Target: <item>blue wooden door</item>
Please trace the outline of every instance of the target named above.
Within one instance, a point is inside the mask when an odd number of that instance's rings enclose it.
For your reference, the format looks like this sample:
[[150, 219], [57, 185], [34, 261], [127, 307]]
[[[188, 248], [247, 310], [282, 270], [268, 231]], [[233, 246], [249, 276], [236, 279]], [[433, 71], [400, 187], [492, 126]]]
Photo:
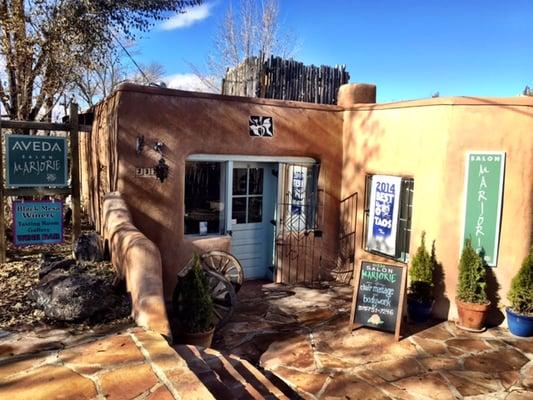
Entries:
[[277, 193], [277, 164], [261, 163], [240, 163], [235, 162], [233, 166], [231, 184], [231, 210], [232, 254], [242, 263], [245, 279], [272, 279], [273, 255], [275, 208]]

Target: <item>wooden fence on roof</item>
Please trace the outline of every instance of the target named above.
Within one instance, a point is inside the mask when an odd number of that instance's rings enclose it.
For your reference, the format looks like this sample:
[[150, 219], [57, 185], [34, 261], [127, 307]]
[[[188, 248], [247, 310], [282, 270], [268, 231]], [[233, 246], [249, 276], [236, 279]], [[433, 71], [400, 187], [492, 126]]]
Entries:
[[222, 83], [222, 94], [229, 95], [299, 101], [324, 104], [336, 104], [338, 90], [341, 85], [348, 83], [350, 78], [345, 65], [332, 67], [328, 66], [322, 66], [318, 67], [313, 65], [308, 66], [294, 60], [288, 60], [272, 56], [267, 59], [260, 57], [249, 57], [237, 67], [228, 69]]

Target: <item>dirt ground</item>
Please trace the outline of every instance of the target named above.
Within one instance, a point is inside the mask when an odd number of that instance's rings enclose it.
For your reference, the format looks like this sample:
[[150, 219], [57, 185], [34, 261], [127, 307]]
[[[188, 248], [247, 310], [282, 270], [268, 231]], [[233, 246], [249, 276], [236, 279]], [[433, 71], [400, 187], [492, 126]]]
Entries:
[[[65, 242], [58, 245], [52, 245], [21, 247], [16, 247], [8, 241], [7, 262], [0, 265], [0, 330], [13, 331], [23, 331], [38, 327], [48, 327], [61, 328], [76, 331], [82, 331], [103, 325], [107, 325], [111, 328], [115, 325], [120, 326], [132, 323], [130, 316], [131, 306], [128, 295], [124, 292], [119, 299], [119, 305], [100, 317], [96, 320], [82, 321], [78, 323], [61, 323], [48, 320], [43, 312], [31, 298], [30, 294], [32, 290], [39, 282], [39, 276], [40, 262], [45, 254], [66, 258], [72, 256], [71, 229], [65, 228]], [[110, 262], [104, 261], [87, 266], [93, 274], [105, 277], [110, 280], [114, 280], [115, 272]]]

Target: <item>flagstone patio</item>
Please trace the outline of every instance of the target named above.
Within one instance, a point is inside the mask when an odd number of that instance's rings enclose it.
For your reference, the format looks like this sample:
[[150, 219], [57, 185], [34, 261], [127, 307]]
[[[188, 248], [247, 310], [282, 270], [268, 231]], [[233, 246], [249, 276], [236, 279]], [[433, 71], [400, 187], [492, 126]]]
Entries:
[[281, 378], [304, 398], [315, 399], [470, 399], [506, 400], [521, 399], [533, 399], [533, 340], [514, 337], [504, 328], [492, 328], [481, 334], [468, 333], [458, 329], [453, 322], [434, 322], [421, 326], [406, 326], [405, 339], [395, 342], [392, 334], [366, 329], [350, 332], [347, 328], [352, 287], [337, 285], [314, 288], [279, 286], [257, 282], [248, 282], [239, 293], [239, 304], [233, 318], [217, 335], [216, 348], [236, 354], [257, 364]]
[[176, 344], [173, 349], [160, 334], [137, 328], [130, 328], [116, 333], [86, 332], [81, 335], [73, 335], [61, 330], [48, 330], [19, 333], [0, 332], [0, 399], [137, 399], [141, 400], [174, 399], [409, 399], [419, 400], [432, 399], [502, 400], [533, 399], [533, 339], [522, 339], [511, 336], [506, 329], [492, 328], [481, 334], [472, 334], [458, 330], [452, 322], [434, 322], [425, 326], [410, 326], [403, 341], [395, 342], [392, 334], [366, 329], [349, 332], [347, 326], [351, 290], [349, 286], [333, 285], [316, 288], [280, 286], [258, 282], [247, 282], [239, 293], [239, 303], [232, 320], [218, 332], [214, 350]]

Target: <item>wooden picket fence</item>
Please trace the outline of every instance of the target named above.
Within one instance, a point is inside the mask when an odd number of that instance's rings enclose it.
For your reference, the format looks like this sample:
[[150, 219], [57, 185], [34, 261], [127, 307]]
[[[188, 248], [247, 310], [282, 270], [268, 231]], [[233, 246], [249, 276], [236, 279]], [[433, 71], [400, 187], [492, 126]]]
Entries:
[[349, 82], [350, 77], [345, 65], [332, 67], [324, 66], [305, 65], [292, 59], [288, 60], [272, 56], [267, 59], [260, 57], [249, 57], [237, 67], [228, 69], [222, 83], [222, 94], [229, 95], [299, 101], [324, 104], [336, 104], [338, 91], [340, 86]]

